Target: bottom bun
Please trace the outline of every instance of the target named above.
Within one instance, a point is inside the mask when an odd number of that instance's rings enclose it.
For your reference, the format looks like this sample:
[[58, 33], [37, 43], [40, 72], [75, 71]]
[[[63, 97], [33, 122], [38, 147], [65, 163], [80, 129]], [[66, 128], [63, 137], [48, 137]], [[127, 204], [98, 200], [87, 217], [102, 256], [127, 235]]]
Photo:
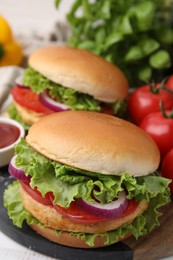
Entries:
[[[99, 238], [99, 236], [95, 239], [93, 247], [86, 244], [85, 240], [68, 232], [64, 231], [60, 232], [59, 234], [53, 229], [45, 227], [43, 227], [38, 224], [31, 224], [30, 227], [34, 230], [40, 235], [53, 242], [63, 245], [71, 247], [80, 248], [96, 248], [108, 246], [111, 244], [104, 244], [105, 242], [105, 238], [100, 236]], [[119, 238], [119, 239], [117, 242], [122, 240], [126, 238], [131, 236], [132, 235], [128, 232], [123, 238]]]

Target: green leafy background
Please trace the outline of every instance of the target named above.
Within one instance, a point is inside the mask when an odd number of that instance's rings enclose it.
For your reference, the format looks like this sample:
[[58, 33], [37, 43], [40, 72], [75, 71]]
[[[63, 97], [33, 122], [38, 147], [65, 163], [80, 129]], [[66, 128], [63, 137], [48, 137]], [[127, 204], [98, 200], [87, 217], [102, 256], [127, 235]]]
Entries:
[[[130, 87], [137, 87], [141, 82], [148, 81], [155, 79], [159, 80], [169, 72], [173, 61], [173, 31], [172, 26], [173, 4], [172, 0], [98, 0], [94, 1], [84, 0], [75, 0], [66, 18], [71, 30], [71, 33], [68, 39], [68, 45], [86, 49], [91, 51], [105, 58], [120, 67], [126, 75], [130, 83]], [[56, 2], [57, 9], [63, 0]]]

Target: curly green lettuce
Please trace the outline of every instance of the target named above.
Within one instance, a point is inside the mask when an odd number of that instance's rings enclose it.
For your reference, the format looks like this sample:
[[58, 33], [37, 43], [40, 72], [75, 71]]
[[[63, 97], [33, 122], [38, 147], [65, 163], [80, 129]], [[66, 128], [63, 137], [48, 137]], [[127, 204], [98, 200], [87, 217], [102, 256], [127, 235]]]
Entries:
[[49, 90], [49, 95], [53, 98], [54, 98], [67, 105], [73, 110], [82, 110], [97, 111], [101, 111], [101, 109], [100, 102], [96, 100], [90, 96], [86, 94], [83, 94], [73, 89], [64, 87], [61, 85], [53, 82], [48, 79], [30, 67], [25, 70], [24, 75], [22, 80], [25, 85], [30, 87], [33, 91], [33, 92], [40, 93], [47, 89]]
[[166, 194], [169, 198], [169, 191], [168, 186], [170, 181], [167, 179], [157, 175], [157, 173], [154, 173], [147, 176], [137, 177], [135, 178], [129, 174], [131, 173], [123, 172], [121, 176], [108, 175], [104, 175], [100, 173], [91, 172], [79, 169], [53, 161], [39, 153], [27, 144], [23, 138], [15, 147], [15, 154], [17, 155], [16, 166], [23, 168], [26, 175], [30, 175], [31, 177], [30, 184], [32, 188], [36, 187], [41, 193], [44, 198], [47, 192], [53, 192], [54, 196], [54, 203], [66, 208], [70, 206], [71, 202], [81, 197], [90, 202], [94, 201], [91, 195], [92, 192], [100, 203], [107, 203], [112, 201], [116, 196], [117, 198], [119, 192], [125, 189], [127, 190], [127, 198], [129, 199], [133, 198], [138, 201], [145, 200], [149, 201], [153, 198], [157, 197], [160, 194]]
[[[67, 88], [59, 84], [53, 82], [48, 79], [30, 67], [25, 70], [24, 75], [22, 80], [24, 85], [28, 86], [36, 93], [40, 93], [47, 89], [49, 90], [49, 95], [53, 98], [58, 100], [63, 103], [67, 105], [72, 109], [70, 110], [83, 110], [100, 112], [102, 109], [102, 102], [93, 98], [93, 97], [87, 94], [85, 94], [75, 90], [76, 89]], [[125, 105], [123, 101], [118, 101], [112, 104], [107, 103], [106, 105], [111, 108], [114, 114], [116, 114], [120, 112], [125, 110]]]

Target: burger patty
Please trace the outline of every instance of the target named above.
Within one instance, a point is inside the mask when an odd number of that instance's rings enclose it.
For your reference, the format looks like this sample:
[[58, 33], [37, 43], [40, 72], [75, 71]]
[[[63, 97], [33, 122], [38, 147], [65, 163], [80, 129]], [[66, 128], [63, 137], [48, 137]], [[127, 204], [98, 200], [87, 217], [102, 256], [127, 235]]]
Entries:
[[140, 215], [145, 211], [148, 206], [148, 202], [144, 200], [140, 202], [135, 210], [130, 214], [123, 217], [116, 218], [115, 220], [104, 221], [92, 224], [86, 224], [74, 222], [67, 217], [60, 214], [51, 206], [47, 206], [40, 203], [35, 200], [23, 189], [21, 185], [20, 186], [22, 200], [24, 207], [36, 218], [47, 227], [54, 229], [72, 232], [81, 232], [93, 234], [97, 233], [101, 233], [119, 228], [121, 226], [124, 224], [128, 224], [132, 223], [135, 218], [139, 215]]
[[46, 114], [42, 113], [36, 112], [23, 106], [18, 103], [14, 101], [13, 102], [14, 104], [16, 109], [25, 123], [28, 123], [26, 124], [31, 125], [36, 122]]

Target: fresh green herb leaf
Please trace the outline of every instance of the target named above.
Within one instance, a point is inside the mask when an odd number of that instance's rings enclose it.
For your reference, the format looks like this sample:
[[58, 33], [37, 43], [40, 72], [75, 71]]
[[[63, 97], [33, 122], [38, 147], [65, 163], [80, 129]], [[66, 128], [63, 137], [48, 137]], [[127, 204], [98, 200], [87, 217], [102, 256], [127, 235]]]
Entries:
[[[89, 1], [75, 0], [67, 16], [67, 20], [71, 28], [71, 33], [67, 43], [68, 45], [77, 47], [87, 49], [103, 57], [118, 66], [126, 75], [132, 88], [137, 87], [141, 82], [144, 79], [148, 81], [153, 77], [158, 76], [157, 70], [159, 70], [160, 78], [173, 63], [173, 57], [172, 53], [173, 43], [173, 29], [170, 22], [172, 19], [172, 6], [167, 1], [161, 0], [127, 0], [129, 1], [119, 0], [106, 1], [102, 0], [96, 1]], [[160, 62], [156, 61], [157, 57], [152, 56], [157, 51], [163, 51], [167, 52], [167, 55], [159, 55]], [[144, 65], [148, 68], [146, 73], [139, 72]]]
[[155, 53], [153, 54], [152, 55], [149, 60], [150, 64], [153, 68], [160, 69], [162, 69], [166, 67], [169, 68], [171, 65], [171, 58], [168, 52], [164, 50], [160, 50]]
[[55, 4], [56, 8], [58, 8], [61, 0], [55, 0]]

